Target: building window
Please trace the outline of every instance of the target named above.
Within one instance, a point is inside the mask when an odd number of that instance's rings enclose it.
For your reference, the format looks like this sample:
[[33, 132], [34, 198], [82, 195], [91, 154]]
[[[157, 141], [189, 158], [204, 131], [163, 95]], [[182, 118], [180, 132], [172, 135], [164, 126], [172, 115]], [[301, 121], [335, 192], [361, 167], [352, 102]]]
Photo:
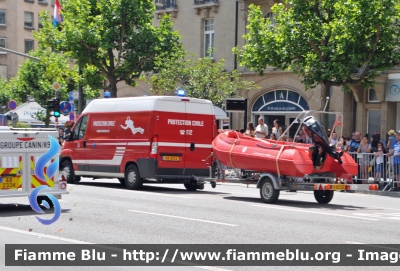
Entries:
[[29, 28], [33, 28], [33, 13], [31, 12], [24, 12], [24, 27]]
[[0, 10], [0, 25], [5, 25], [6, 23], [6, 10]]
[[368, 110], [368, 124], [367, 131], [369, 136], [372, 136], [376, 131], [380, 131], [381, 129], [381, 110]]
[[274, 14], [273, 12], [267, 12], [264, 16], [265, 19], [269, 19], [270, 20], [272, 25], [275, 25]]
[[213, 52], [210, 53], [209, 50], [212, 50], [214, 46], [214, 19], [209, 19], [204, 21], [204, 32], [205, 36], [204, 38], [205, 42], [204, 51], [204, 56], [213, 58]]
[[27, 53], [32, 50], [33, 50], [34, 41], [32, 40], [25, 40], [25, 53]]
[[377, 96], [376, 91], [373, 89], [369, 89], [368, 92], [368, 102], [379, 102], [379, 100]]
[[40, 14], [38, 14], [38, 29], [43, 28], [42, 20], [40, 16]]
[[38, 0], [38, 3], [41, 4], [48, 4], [48, 1], [46, 0]]
[[55, 4], [55, 0], [51, 0], [51, 5], [54, 6]]

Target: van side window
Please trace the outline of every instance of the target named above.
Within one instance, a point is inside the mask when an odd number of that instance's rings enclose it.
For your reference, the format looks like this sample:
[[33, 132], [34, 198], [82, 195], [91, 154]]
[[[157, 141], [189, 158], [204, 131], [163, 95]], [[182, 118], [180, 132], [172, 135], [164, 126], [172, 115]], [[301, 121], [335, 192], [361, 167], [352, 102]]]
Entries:
[[73, 139], [75, 140], [79, 140], [83, 138], [85, 134], [87, 125], [88, 117], [89, 116], [86, 116], [82, 117], [74, 128], [73, 133]]

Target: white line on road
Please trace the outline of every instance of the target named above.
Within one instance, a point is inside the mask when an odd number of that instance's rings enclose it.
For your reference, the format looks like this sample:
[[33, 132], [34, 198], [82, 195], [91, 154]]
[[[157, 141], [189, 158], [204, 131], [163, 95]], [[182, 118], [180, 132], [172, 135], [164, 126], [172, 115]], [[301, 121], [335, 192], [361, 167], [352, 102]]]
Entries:
[[199, 219], [186, 217], [177, 216], [171, 215], [163, 214], [148, 212], [141, 211], [135, 210], [128, 210], [129, 212], [133, 212], [146, 214], [162, 216], [176, 218], [188, 220], [198, 221], [201, 222], [217, 224], [221, 225], [230, 226], [240, 226], [238, 225], [233, 224], [218, 222], [212, 221]]
[[63, 241], [80, 244], [94, 244], [92, 243], [86, 242], [73, 239], [66, 238], [50, 235], [39, 233], [32, 232], [28, 232], [25, 230], [21, 230], [7, 227], [1, 226], [0, 225], [0, 230], [5, 230], [30, 235], [47, 238], [56, 240]]
[[398, 209], [386, 207], [371, 206], [367, 208], [377, 208], [391, 210], [395, 210], [400, 211], [400, 209]]
[[354, 242], [350, 241], [344, 241], [345, 243], [354, 244], [366, 244], [364, 243]]
[[344, 215], [339, 214], [327, 213], [313, 211], [309, 211], [298, 208], [285, 208], [272, 206], [264, 205], [258, 205], [254, 204], [256, 205], [250, 205], [252, 206], [268, 208], [281, 210], [294, 211], [298, 212], [311, 213], [316, 214], [333, 216], [344, 217], [359, 219], [370, 220], [379, 220], [370, 218], [360, 217]]
[[163, 194], [155, 192], [150, 192], [138, 191], [126, 190], [118, 189], [114, 189], [112, 190], [119, 191], [134, 193], [146, 194], [156, 196], [173, 197], [178, 198], [182, 198], [189, 199], [192, 197], [180, 196], [173, 195], [167, 194]]

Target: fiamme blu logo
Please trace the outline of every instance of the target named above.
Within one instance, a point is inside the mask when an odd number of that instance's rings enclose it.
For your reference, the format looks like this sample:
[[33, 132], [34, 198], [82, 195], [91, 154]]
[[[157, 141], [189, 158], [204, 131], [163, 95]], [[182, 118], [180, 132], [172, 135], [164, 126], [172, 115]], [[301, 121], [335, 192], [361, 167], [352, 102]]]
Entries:
[[[58, 154], [60, 150], [60, 146], [56, 139], [49, 135], [50, 145], [49, 150], [40, 157], [36, 163], [34, 172], [37, 177], [44, 182], [48, 183], [58, 170], [59, 166], [59, 159]], [[45, 225], [49, 225], [57, 221], [61, 214], [61, 207], [59, 202], [56, 197], [50, 194], [45, 195], [50, 199], [54, 206], [54, 216], [50, 219], [43, 219], [37, 216], [36, 215], [36, 219], [41, 223]], [[34, 211], [41, 214], [45, 213], [38, 204], [37, 199], [39, 192], [44, 189], [50, 190], [53, 189], [46, 185], [41, 185], [32, 191], [29, 197], [29, 201], [31, 206]], [[50, 208], [48, 202], [42, 200], [41, 204], [48, 209]], [[54, 161], [50, 163], [46, 168], [46, 166], [54, 157]]]

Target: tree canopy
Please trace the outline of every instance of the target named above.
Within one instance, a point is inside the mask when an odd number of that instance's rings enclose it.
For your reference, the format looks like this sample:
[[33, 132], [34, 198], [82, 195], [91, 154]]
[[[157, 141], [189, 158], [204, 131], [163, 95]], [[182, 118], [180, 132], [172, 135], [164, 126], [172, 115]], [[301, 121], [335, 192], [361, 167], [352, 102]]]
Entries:
[[306, 88], [312, 88], [319, 84], [322, 84], [321, 95], [321, 111], [331, 86], [342, 86], [348, 90], [350, 85], [360, 84], [365, 87], [374, 85], [374, 80], [381, 72], [390, 68], [399, 63], [400, 58], [399, 11], [399, 0], [386, 0], [285, 0], [286, 5], [276, 3], [272, 8], [274, 15], [274, 23], [264, 18], [259, 6], [250, 5], [248, 32], [244, 37], [248, 43], [241, 49], [235, 48], [240, 63], [248, 68], [258, 72], [262, 75], [265, 68], [271, 66], [284, 70], [289, 69], [303, 77], [303, 82]]
[[243, 80], [240, 73], [235, 70], [229, 72], [224, 69], [225, 62], [224, 59], [217, 61], [212, 60], [210, 57], [201, 58], [197, 58], [192, 54], [187, 60], [182, 55], [178, 60], [168, 61], [163, 63], [163, 67], [157, 73], [153, 75], [146, 81], [152, 84], [152, 91], [159, 94], [173, 93], [180, 87], [186, 90], [186, 95], [189, 97], [199, 98], [211, 100], [216, 105], [224, 105], [225, 99], [236, 95], [238, 90], [247, 90], [260, 88], [254, 82]]
[[132, 86], [136, 85], [135, 80], [140, 77], [141, 73], [152, 71], [155, 65], [156, 59], [169, 59], [181, 54], [183, 50], [177, 32], [173, 30], [173, 24], [167, 15], [162, 19], [159, 27], [154, 27], [152, 23], [155, 7], [153, 0], [63, 0], [59, 2], [62, 8], [62, 15], [64, 20], [57, 29], [52, 26], [47, 13], [42, 15], [43, 27], [36, 37], [42, 46], [48, 46], [59, 52], [67, 53], [76, 60], [79, 66], [85, 69], [89, 67], [98, 71], [99, 75], [108, 82], [105, 88], [111, 92], [111, 97], [117, 97], [117, 83], [123, 81]]
[[[46, 112], [38, 112], [35, 117], [39, 120], [44, 122], [47, 128], [50, 121], [50, 113], [47, 107], [47, 101], [55, 97], [55, 91], [52, 86], [54, 82], [58, 82], [62, 86], [58, 93], [58, 96], [61, 101], [68, 101], [68, 92], [74, 90], [77, 83], [80, 79], [78, 75], [77, 68], [71, 68], [70, 58], [66, 55], [53, 52], [49, 49], [43, 49], [41, 46], [37, 51], [31, 52], [29, 54], [40, 59], [40, 61], [32, 59], [25, 60], [21, 65], [15, 78], [8, 82], [5, 88], [9, 90], [10, 96], [22, 102], [26, 102], [30, 96], [42, 107], [46, 109]], [[99, 95], [98, 91], [93, 91], [89, 88], [87, 88], [87, 97], [94, 97]]]

